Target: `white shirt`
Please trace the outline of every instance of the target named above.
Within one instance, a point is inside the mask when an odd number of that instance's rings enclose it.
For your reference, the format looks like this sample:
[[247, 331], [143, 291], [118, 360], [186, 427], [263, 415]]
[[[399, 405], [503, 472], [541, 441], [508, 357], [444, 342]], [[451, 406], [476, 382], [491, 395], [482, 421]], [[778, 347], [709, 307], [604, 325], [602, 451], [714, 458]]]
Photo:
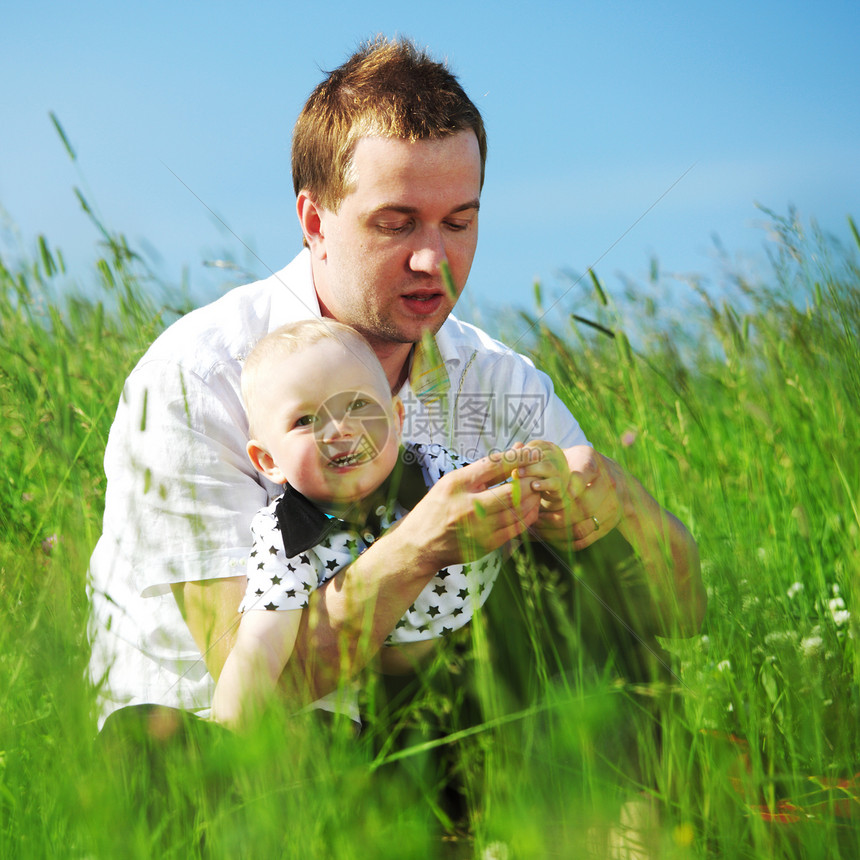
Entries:
[[[91, 558], [92, 644], [91, 676], [102, 692], [102, 718], [123, 704], [159, 703], [207, 714], [215, 685], [174, 600], [170, 584], [243, 575], [251, 544], [251, 520], [282, 490], [256, 473], [245, 452], [248, 427], [240, 393], [241, 361], [260, 338], [287, 322], [321, 316], [312, 281], [309, 251], [303, 250], [286, 268], [268, 278], [230, 291], [224, 297], [179, 319], [154, 342], [127, 379], [104, 454], [107, 483], [103, 532]], [[400, 393], [406, 409], [403, 438], [417, 443], [443, 445], [470, 461], [518, 442], [542, 437], [565, 447], [588, 443], [577, 422], [554, 394], [551, 381], [531, 363], [476, 328], [450, 316], [435, 337], [449, 378], [450, 394], [440, 403], [421, 402], [406, 382]]]

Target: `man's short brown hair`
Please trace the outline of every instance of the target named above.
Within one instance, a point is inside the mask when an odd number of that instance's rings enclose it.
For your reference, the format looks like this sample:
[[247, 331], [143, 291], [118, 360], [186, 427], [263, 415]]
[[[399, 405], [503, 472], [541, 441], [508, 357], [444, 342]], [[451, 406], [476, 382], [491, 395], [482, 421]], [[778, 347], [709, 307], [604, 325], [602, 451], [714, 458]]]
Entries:
[[310, 95], [295, 125], [292, 146], [292, 169], [295, 192], [307, 191], [317, 205], [334, 212], [351, 189], [351, 165], [356, 142], [363, 137], [375, 136], [413, 141], [442, 138], [466, 130], [473, 130], [478, 140], [481, 160], [481, 185], [483, 181], [487, 149], [486, 135], [480, 113], [445, 64], [437, 62], [407, 39], [392, 40], [379, 37], [363, 45], [342, 65], [328, 74]]

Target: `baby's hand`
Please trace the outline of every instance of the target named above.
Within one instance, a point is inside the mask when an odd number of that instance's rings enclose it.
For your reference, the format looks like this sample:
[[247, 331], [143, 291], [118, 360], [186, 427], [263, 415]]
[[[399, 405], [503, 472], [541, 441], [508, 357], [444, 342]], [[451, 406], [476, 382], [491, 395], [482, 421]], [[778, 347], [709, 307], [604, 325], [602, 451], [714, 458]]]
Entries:
[[556, 444], [542, 440], [534, 440], [525, 445], [525, 449], [533, 449], [535, 453], [534, 460], [518, 468], [516, 473], [519, 478], [527, 481], [530, 488], [541, 495], [540, 511], [558, 511], [563, 509], [567, 500], [566, 493], [570, 477], [570, 472], [564, 452]]

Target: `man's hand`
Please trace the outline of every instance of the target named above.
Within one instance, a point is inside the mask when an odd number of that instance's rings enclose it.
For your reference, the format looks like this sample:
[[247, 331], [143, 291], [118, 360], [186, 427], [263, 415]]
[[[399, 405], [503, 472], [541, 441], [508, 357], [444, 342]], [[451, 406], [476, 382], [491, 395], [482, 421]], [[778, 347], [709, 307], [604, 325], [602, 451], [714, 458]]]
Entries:
[[539, 538], [554, 545], [580, 550], [591, 545], [617, 526], [622, 519], [622, 509], [612, 468], [613, 464], [589, 446], [575, 446], [563, 451], [551, 443], [539, 441], [528, 443], [523, 450], [541, 451], [541, 460], [526, 467], [527, 472], [538, 477], [530, 486], [532, 490], [548, 491], [541, 505], [541, 512], [533, 531]]
[[559, 512], [569, 507], [567, 488], [570, 475], [570, 470], [563, 451], [556, 444], [542, 440], [533, 440], [522, 447], [529, 453], [527, 464], [517, 469], [516, 477], [523, 481], [531, 490], [540, 494], [541, 498], [540, 504], [541, 514], [548, 511]]
[[423, 545], [422, 553], [432, 573], [451, 564], [463, 563], [477, 559], [521, 534], [536, 522], [540, 511], [541, 495], [527, 484], [504, 483], [511, 474], [534, 458], [534, 453], [520, 447], [489, 456], [443, 476], [402, 522], [399, 531], [413, 529], [416, 541]]

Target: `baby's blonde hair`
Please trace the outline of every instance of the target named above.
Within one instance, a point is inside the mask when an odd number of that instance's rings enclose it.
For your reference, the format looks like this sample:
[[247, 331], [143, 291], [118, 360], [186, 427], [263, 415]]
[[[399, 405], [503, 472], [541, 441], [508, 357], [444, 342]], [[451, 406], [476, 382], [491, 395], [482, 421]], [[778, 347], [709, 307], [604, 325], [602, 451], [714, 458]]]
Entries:
[[315, 318], [285, 324], [262, 338], [254, 347], [245, 360], [241, 376], [241, 392], [249, 422], [250, 437], [254, 436], [257, 395], [261, 385], [265, 386], [272, 373], [277, 373], [277, 365], [288, 356], [299, 352], [315, 343], [325, 340], [333, 340], [352, 353], [356, 361], [362, 363], [379, 376], [381, 391], [389, 391], [388, 379], [376, 355], [364, 337], [352, 327], [331, 319]]

